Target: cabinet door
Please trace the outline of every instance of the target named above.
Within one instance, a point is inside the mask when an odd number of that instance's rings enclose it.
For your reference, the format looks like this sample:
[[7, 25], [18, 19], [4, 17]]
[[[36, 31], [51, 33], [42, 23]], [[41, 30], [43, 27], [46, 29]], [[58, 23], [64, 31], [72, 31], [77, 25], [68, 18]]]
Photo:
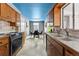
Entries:
[[47, 55], [50, 56], [55, 56], [55, 49], [53, 45], [48, 41], [47, 42]]
[[61, 9], [60, 8], [56, 8], [55, 6], [54, 11], [54, 26], [60, 26], [60, 15]]
[[63, 56], [63, 47], [58, 44], [54, 39], [48, 36], [47, 35], [48, 42], [47, 40], [47, 45], [48, 49], [47, 47], [48, 50], [46, 51], [50, 51], [48, 55], [59, 56]]
[[68, 50], [66, 48], [64, 52], [65, 54], [63, 55], [68, 56], [79, 56], [79, 53], [72, 50]]
[[55, 48], [56, 52], [55, 50], [56, 56], [62, 56], [63, 54], [63, 47], [55, 41], [53, 39], [52, 44]]
[[75, 56], [73, 54], [66, 50], [65, 51], [65, 56]]
[[57, 4], [56, 4], [53, 11], [54, 13], [54, 26], [61, 26], [61, 9], [64, 4], [65, 3], [59, 3]]
[[20, 14], [16, 13], [17, 18], [16, 16], [17, 23], [18, 22], [20, 22]]
[[55, 49], [51, 42], [51, 39], [48, 35], [47, 37], [47, 55], [50, 56], [55, 56]]
[[[9, 7], [7, 4], [3, 3], [1, 3], [1, 17], [7, 18], [4, 20], [9, 19], [10, 18], [10, 14]], [[8, 21], [9, 20], [7, 20], [7, 21]]]
[[6, 45], [4, 45], [0, 46], [0, 56], [8, 56], [9, 54], [9, 48], [7, 43]]
[[0, 17], [1, 15], [1, 2], [0, 4]]
[[10, 9], [10, 19], [11, 17], [10, 21], [12, 22], [16, 22], [16, 13], [11, 7]]
[[[60, 51], [60, 49], [59, 51], [56, 47], [55, 50], [55, 56], [63, 56], [63, 54], [62, 55]], [[63, 52], [63, 51], [62, 49], [62, 54]]]

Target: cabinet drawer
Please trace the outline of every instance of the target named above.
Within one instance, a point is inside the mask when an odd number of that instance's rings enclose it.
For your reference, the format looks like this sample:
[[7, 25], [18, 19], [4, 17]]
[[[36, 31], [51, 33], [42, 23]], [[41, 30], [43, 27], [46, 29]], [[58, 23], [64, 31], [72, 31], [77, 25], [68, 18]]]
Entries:
[[8, 38], [4, 37], [5, 38], [0, 38], [0, 45], [7, 44], [8, 42]]
[[9, 48], [8, 44], [6, 44], [1, 46], [0, 47], [0, 56], [8, 56], [9, 54]]

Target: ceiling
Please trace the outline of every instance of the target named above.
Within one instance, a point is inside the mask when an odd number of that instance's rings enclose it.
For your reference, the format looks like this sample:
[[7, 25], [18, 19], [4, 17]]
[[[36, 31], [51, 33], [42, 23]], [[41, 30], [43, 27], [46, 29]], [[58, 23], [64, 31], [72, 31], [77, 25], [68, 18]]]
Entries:
[[49, 11], [54, 5], [54, 3], [13, 3], [15, 6], [16, 7], [20, 10], [23, 15], [23, 16], [27, 17], [30, 21], [32, 21], [36, 19], [42, 20], [46, 20], [45, 19]]

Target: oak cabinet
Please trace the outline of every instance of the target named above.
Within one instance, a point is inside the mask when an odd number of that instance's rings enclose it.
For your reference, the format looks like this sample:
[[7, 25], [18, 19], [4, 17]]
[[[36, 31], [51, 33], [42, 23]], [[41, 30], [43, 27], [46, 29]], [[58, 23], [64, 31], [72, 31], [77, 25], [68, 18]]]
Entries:
[[52, 37], [47, 36], [47, 54], [50, 56], [63, 56], [63, 47], [61, 46], [51, 38]]
[[9, 8], [10, 8], [7, 4], [3, 3], [0, 4], [1, 7], [1, 11], [0, 9], [1, 13], [0, 15], [1, 19], [5, 19], [7, 22], [9, 18], [10, 20], [10, 12]]
[[10, 17], [11, 21], [10, 19], [11, 22], [16, 22], [16, 13], [11, 7], [10, 9]]
[[9, 50], [8, 52], [9, 48], [8, 44], [6, 44], [1, 46], [0, 47], [0, 56], [8, 56], [9, 54]]
[[65, 49], [64, 51], [64, 55], [67, 56], [79, 56], [79, 53], [69, 49]]
[[47, 55], [50, 56], [55, 56], [55, 49], [53, 45], [47, 40]]
[[60, 26], [60, 16], [61, 18], [60, 14], [61, 16], [60, 12], [61, 10], [59, 8], [55, 8], [54, 11], [54, 26]]
[[61, 43], [54, 38], [53, 38], [50, 36], [46, 34], [46, 45], [47, 55], [50, 56], [79, 56], [79, 52], [78, 52], [66, 45]]
[[57, 3], [54, 8], [53, 10], [54, 20], [54, 26], [61, 26], [61, 9], [64, 4], [65, 3]]
[[6, 37], [2, 37], [4, 38], [0, 38], [0, 56], [8, 56], [9, 54], [9, 40], [8, 39], [10, 38]]
[[75, 56], [73, 54], [66, 50], [65, 51], [65, 56]]
[[11, 22], [16, 24], [16, 22], [20, 20], [20, 14], [17, 12], [11, 7], [7, 4], [5, 3], [0, 3], [0, 20], [2, 20], [7, 21], [11, 23]]
[[16, 16], [17, 22], [20, 22], [20, 14], [18, 13], [16, 13]]
[[26, 33], [22, 32], [22, 47], [23, 47], [26, 41], [25, 38], [26, 40]]

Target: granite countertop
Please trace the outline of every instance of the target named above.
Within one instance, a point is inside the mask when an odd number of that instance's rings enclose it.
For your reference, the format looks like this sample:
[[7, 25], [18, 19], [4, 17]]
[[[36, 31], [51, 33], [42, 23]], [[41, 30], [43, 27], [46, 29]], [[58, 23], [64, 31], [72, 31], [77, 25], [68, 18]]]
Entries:
[[1, 36], [0, 34], [0, 38], [7, 37], [9, 36], [6, 34], [2, 34]]
[[9, 33], [1, 33], [0, 31], [0, 38], [5, 37], [9, 37]]
[[55, 33], [45, 33], [55, 40], [65, 47], [68, 47], [79, 53], [79, 38], [69, 37], [71, 40], [72, 41], [68, 41], [63, 39], [65, 37], [58, 37], [54, 36], [57, 34]]

